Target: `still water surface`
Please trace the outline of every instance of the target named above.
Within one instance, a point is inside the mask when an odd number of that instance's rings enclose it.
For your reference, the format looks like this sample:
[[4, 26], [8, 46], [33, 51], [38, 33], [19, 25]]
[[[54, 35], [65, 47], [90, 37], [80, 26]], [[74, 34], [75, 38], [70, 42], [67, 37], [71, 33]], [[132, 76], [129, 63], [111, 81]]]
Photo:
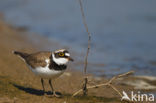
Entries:
[[[89, 72], [93, 73], [97, 75], [110, 76], [131, 70], [135, 70], [138, 75], [156, 75], [156, 0], [83, 0], [83, 4], [84, 8], [89, 29], [92, 34], [92, 40], [91, 51], [89, 57]], [[79, 4], [77, 0], [0, 0], [0, 10], [4, 15], [5, 20], [9, 23], [14, 25], [18, 27], [26, 27], [29, 31], [38, 33], [47, 37], [52, 40], [56, 41], [63, 45], [71, 47], [69, 48], [81, 55], [74, 58], [79, 61], [84, 59], [87, 43], [87, 35], [85, 31], [81, 16]], [[82, 67], [81, 66], [75, 67], [79, 69]], [[49, 47], [46, 48], [50, 49]]]

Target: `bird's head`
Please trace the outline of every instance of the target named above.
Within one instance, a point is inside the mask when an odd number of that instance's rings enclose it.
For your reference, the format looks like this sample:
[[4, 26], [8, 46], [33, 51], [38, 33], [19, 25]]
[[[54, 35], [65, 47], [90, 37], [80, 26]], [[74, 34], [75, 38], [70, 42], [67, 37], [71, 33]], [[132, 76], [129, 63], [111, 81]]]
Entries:
[[75, 61], [70, 57], [70, 53], [65, 49], [59, 49], [61, 50], [56, 50], [53, 54], [52, 52], [52, 57], [55, 63], [57, 63], [59, 65], [65, 65], [70, 61]]

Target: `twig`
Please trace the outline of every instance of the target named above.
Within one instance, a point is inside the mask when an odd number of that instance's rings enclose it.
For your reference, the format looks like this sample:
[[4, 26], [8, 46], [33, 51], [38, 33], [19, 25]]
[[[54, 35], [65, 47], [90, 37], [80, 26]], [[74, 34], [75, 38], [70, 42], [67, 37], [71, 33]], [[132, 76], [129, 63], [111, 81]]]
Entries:
[[86, 76], [87, 72], [88, 56], [90, 48], [91, 36], [90, 31], [89, 33], [88, 27], [86, 22], [83, 8], [82, 2], [83, 1], [79, 0], [80, 7], [83, 21], [84, 26], [85, 26], [86, 31], [88, 34], [88, 46], [85, 59], [84, 66], [84, 75], [85, 75], [83, 89], [83, 94], [86, 95], [87, 93], [87, 86], [88, 80]]
[[122, 95], [117, 88], [116, 89], [113, 85], [109, 84], [109, 86], [119, 94], [122, 99]]
[[[120, 90], [118, 90], [112, 85], [113, 81], [119, 78], [127, 76], [134, 73], [134, 71], [129, 71], [129, 72], [115, 76], [105, 83], [99, 84], [92, 86], [88, 86], [87, 89], [90, 89], [99, 87], [104, 86], [109, 86], [114, 90], [122, 97], [122, 94], [118, 91]], [[77, 95], [78, 94], [84, 90], [82, 89], [81, 89], [77, 91], [71, 96], [73, 97]]]

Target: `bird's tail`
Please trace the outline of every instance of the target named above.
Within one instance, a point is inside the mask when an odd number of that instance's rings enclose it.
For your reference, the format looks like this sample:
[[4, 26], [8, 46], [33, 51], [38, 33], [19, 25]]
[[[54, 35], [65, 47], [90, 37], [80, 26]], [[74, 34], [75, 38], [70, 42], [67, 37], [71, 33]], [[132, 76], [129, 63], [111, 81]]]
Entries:
[[29, 55], [29, 54], [17, 51], [13, 51], [13, 54], [17, 55], [24, 59]]

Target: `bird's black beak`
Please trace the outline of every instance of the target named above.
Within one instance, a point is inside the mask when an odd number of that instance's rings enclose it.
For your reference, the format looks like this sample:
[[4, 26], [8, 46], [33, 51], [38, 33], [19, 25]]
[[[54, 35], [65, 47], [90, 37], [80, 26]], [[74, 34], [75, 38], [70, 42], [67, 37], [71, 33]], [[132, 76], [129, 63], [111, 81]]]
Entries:
[[68, 57], [68, 60], [73, 62], [74, 60], [70, 57]]

